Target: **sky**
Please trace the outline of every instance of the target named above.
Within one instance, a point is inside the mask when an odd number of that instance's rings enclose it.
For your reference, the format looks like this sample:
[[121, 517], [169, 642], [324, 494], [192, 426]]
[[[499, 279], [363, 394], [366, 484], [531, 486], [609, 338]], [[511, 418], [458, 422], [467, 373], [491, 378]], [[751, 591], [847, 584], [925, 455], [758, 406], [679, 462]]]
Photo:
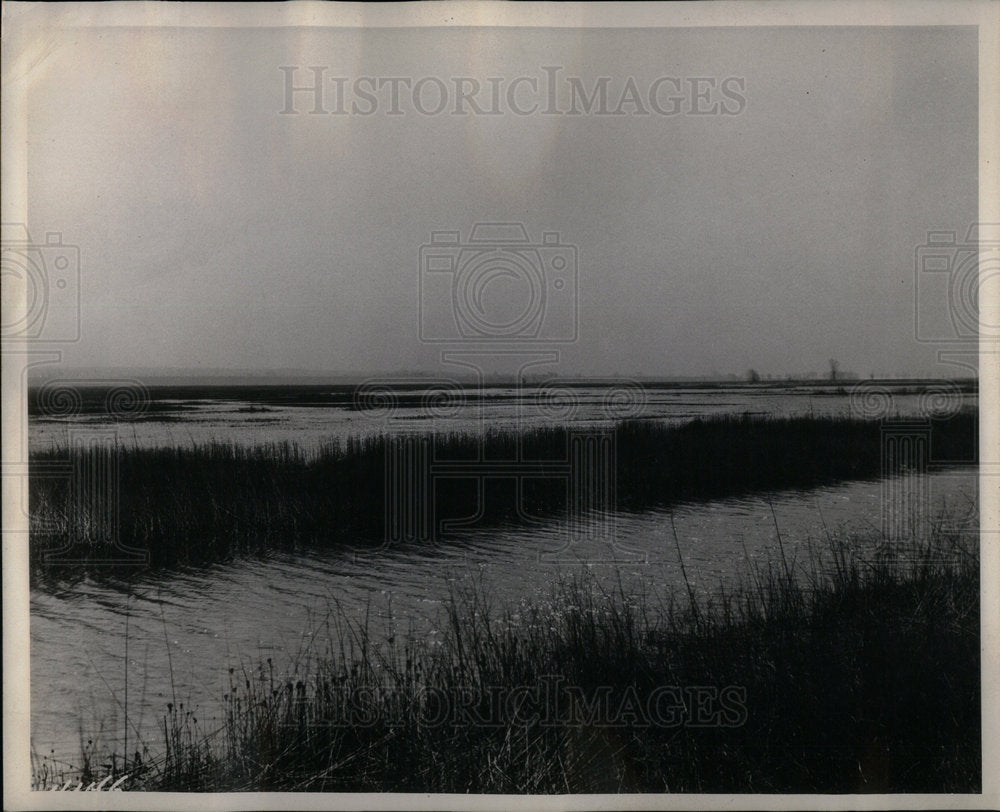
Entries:
[[[559, 352], [550, 370], [567, 375], [693, 375], [826, 373], [830, 357], [860, 376], [957, 374], [934, 361], [937, 346], [916, 340], [915, 297], [925, 296], [914, 255], [931, 230], [964, 233], [977, 214], [977, 61], [975, 31], [967, 28], [543, 29], [375, 29], [101, 28], [54, 31], [46, 53], [30, 67], [27, 130], [27, 225], [34, 243], [53, 230], [79, 249], [80, 337], [62, 348], [67, 366], [331, 370], [364, 372], [448, 370], [442, 352], [458, 350], [486, 369], [500, 369], [542, 352]], [[521, 223], [528, 243], [471, 238], [476, 223]], [[324, 113], [313, 114], [315, 93], [285, 87], [311, 85], [319, 68]], [[459, 233], [448, 245], [422, 249], [441, 231]], [[946, 312], [949, 303], [939, 294], [919, 305]], [[603, 81], [608, 101], [585, 103]]]

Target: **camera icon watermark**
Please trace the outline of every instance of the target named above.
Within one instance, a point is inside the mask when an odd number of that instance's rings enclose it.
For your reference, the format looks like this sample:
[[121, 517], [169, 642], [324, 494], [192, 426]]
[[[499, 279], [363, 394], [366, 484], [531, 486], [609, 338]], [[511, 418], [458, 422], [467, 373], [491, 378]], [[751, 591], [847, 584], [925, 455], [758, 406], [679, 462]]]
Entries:
[[[480, 221], [474, 224], [465, 240], [459, 230], [433, 231], [429, 242], [419, 246], [419, 340], [440, 346], [439, 359], [443, 366], [463, 370], [459, 378], [412, 382], [372, 380], [362, 383], [355, 392], [355, 408], [387, 429], [384, 441], [384, 546], [401, 543], [435, 543], [442, 537], [489, 527], [543, 528], [544, 541], [537, 551], [540, 558], [551, 557], [580, 542], [592, 553], [620, 555], [616, 534], [618, 457], [617, 423], [643, 412], [646, 392], [637, 380], [560, 381], [554, 370], [560, 360], [559, 345], [578, 340], [578, 248], [553, 231], [541, 231], [541, 238], [533, 240], [523, 222]], [[411, 431], [413, 418], [426, 420], [427, 431]], [[400, 419], [398, 432], [390, 424]]]
[[563, 242], [558, 232], [544, 232], [540, 242], [533, 242], [522, 223], [476, 223], [464, 242], [459, 231], [433, 231], [430, 242], [420, 247], [419, 306], [419, 339], [425, 343], [500, 342], [572, 343], [578, 336], [577, 246]]
[[44, 241], [32, 241], [26, 226], [20, 223], [3, 223], [0, 238], [0, 271], [4, 293], [0, 330], [5, 341], [29, 341], [37, 343], [69, 343], [80, 339], [80, 263], [78, 246], [65, 243], [60, 232], [47, 232]]
[[924, 244], [917, 247], [915, 254], [915, 337], [918, 342], [949, 345], [962, 344], [973, 346], [981, 338], [997, 339], [1000, 335], [1000, 223], [975, 223], [970, 226], [961, 241], [956, 231], [930, 231]]

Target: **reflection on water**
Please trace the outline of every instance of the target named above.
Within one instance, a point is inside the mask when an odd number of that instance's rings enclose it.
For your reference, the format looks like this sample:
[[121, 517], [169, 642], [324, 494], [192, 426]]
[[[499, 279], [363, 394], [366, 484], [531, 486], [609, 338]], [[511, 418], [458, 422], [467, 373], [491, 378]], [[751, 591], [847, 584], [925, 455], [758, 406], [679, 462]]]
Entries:
[[[252, 665], [270, 656], [278, 669], [290, 669], [328, 617], [342, 611], [357, 621], [367, 616], [374, 635], [409, 630], [434, 642], [433, 619], [451, 590], [479, 582], [495, 596], [497, 605], [542, 600], [560, 577], [587, 568], [604, 585], [661, 594], [681, 587], [681, 559], [695, 589], [703, 593], [746, 574], [753, 561], [762, 565], [777, 558], [776, 523], [788, 558], [808, 567], [810, 539], [819, 549], [827, 533], [878, 531], [882, 521], [881, 484], [867, 480], [808, 491], [729, 499], [676, 508], [673, 513], [676, 541], [667, 515], [652, 513], [616, 516], [615, 541], [585, 540], [571, 544], [553, 527], [466, 531], [460, 539], [428, 547], [394, 547], [365, 553], [313, 550], [152, 577], [139, 574], [127, 588], [88, 578], [70, 585], [33, 590], [31, 600], [32, 741], [37, 752], [77, 762], [82, 732], [121, 754], [127, 696], [130, 751], [142, 740], [159, 751], [158, 724], [168, 702], [184, 703], [208, 730], [218, 726], [222, 696], [228, 688], [228, 666]], [[931, 514], [945, 507], [962, 513], [976, 506], [977, 472], [958, 469], [925, 475], [922, 487]]]

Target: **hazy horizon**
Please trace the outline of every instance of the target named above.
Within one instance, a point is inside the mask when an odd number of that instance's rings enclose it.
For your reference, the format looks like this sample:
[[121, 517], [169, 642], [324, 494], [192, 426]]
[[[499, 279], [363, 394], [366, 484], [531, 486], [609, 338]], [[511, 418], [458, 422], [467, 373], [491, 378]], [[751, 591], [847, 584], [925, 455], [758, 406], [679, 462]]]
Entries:
[[[444, 374], [438, 371], [424, 371], [401, 368], [380, 370], [352, 370], [264, 369], [172, 367], [68, 367], [43, 364], [29, 370], [28, 381], [33, 385], [49, 381], [82, 381], [99, 386], [104, 379], [110, 385], [127, 377], [155, 385], [164, 381], [216, 381], [227, 383], [270, 380], [280, 381], [282, 385], [313, 384], [320, 380], [353, 383], [373, 379], [392, 380], [394, 376], [402, 380], [407, 376], [425, 379], [429, 382], [446, 379], [477, 380], [475, 373], [458, 371]], [[752, 383], [854, 383], [872, 380], [901, 382], [931, 380], [977, 381], [978, 377], [957, 371], [954, 375], [926, 376], [889, 376], [871, 379], [852, 370], [839, 370], [837, 379], [831, 380], [828, 373], [776, 374], [758, 372], [761, 379]], [[634, 378], [643, 382], [749, 383], [747, 374], [731, 372], [717, 375], [681, 375], [669, 376], [641, 375]], [[594, 376], [556, 371], [551, 375], [529, 373], [527, 381], [549, 380], [562, 378], [605, 381], [634, 379], [626, 375]], [[516, 378], [511, 374], [500, 372], [487, 375], [485, 380], [514, 382]]]

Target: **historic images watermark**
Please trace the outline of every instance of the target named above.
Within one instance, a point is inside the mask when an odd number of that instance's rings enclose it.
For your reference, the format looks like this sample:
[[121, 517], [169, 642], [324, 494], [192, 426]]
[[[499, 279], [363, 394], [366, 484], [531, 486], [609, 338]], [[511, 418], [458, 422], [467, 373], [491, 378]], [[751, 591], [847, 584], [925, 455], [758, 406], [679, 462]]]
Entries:
[[338, 76], [330, 66], [280, 65], [282, 104], [278, 112], [282, 115], [344, 115], [499, 116], [583, 116], [735, 116], [743, 113], [749, 103], [745, 76], [657, 76], [650, 78], [601, 76], [589, 78], [565, 74], [563, 66], [540, 66], [536, 73], [513, 76]]
[[[747, 689], [739, 685], [659, 685], [647, 690], [629, 684], [623, 689], [609, 685], [586, 688], [568, 684], [562, 675], [544, 675], [534, 684], [438, 687], [431, 685], [415, 686], [410, 698], [410, 718], [424, 728], [502, 728], [514, 725], [556, 729], [587, 728], [741, 728], [748, 720]], [[328, 686], [323, 695], [324, 716], [304, 717], [314, 709], [302, 702], [301, 719], [291, 719], [288, 723], [326, 727], [369, 728], [386, 723], [380, 710], [390, 711], [379, 700], [374, 686]]]

